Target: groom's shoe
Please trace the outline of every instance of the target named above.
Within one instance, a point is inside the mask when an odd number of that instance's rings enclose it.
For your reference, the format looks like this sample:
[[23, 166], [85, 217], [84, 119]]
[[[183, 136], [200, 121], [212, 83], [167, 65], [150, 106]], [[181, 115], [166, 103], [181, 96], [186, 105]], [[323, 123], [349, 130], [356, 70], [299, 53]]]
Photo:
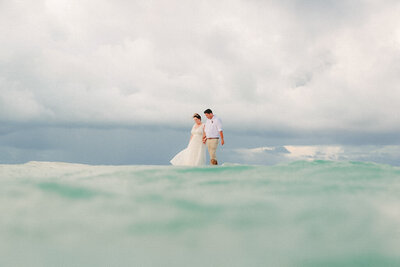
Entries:
[[211, 165], [218, 165], [218, 163], [216, 159], [211, 159], [210, 161]]

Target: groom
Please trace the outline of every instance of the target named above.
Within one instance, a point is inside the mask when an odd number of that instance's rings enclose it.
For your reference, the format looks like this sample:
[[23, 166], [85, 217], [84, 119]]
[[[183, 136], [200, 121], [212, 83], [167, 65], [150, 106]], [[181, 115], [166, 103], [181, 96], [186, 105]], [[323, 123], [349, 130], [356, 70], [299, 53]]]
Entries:
[[207, 120], [205, 124], [205, 133], [203, 137], [203, 143], [207, 144], [208, 151], [210, 156], [210, 161], [211, 165], [218, 165], [217, 159], [216, 156], [216, 150], [218, 146], [218, 142], [220, 137], [221, 139], [221, 145], [224, 145], [224, 137], [223, 133], [221, 120], [212, 113], [211, 109], [207, 109], [203, 112], [207, 118]]

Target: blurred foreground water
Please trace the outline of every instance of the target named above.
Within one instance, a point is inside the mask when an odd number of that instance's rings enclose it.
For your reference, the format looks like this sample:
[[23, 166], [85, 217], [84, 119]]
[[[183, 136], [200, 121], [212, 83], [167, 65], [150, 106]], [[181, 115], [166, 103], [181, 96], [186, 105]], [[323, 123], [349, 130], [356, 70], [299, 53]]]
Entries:
[[0, 266], [232, 266], [400, 266], [400, 168], [370, 163], [321, 161], [299, 161], [283, 165], [267, 166], [230, 165], [196, 168], [165, 166], [93, 166], [77, 164], [46, 162], [31, 162], [20, 165], [0, 165]]

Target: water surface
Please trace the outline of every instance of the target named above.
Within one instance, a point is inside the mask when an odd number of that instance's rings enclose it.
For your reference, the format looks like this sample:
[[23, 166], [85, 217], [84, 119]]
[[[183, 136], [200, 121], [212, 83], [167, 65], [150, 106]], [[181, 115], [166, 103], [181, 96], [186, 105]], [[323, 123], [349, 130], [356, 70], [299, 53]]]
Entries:
[[232, 165], [196, 168], [165, 166], [94, 166], [64, 163], [44, 162], [31, 162], [20, 165], [0, 165], [0, 266], [400, 266], [400, 168], [370, 163], [321, 161], [298, 161], [283, 165], [267, 166]]

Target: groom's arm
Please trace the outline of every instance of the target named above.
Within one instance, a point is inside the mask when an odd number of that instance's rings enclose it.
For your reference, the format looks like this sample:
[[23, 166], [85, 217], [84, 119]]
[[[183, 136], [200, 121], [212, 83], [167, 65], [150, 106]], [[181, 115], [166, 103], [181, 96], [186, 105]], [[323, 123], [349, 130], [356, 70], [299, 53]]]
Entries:
[[224, 137], [223, 133], [222, 124], [219, 118], [218, 120], [217, 118], [216, 122], [217, 128], [219, 132], [221, 139], [221, 145], [224, 145]]

